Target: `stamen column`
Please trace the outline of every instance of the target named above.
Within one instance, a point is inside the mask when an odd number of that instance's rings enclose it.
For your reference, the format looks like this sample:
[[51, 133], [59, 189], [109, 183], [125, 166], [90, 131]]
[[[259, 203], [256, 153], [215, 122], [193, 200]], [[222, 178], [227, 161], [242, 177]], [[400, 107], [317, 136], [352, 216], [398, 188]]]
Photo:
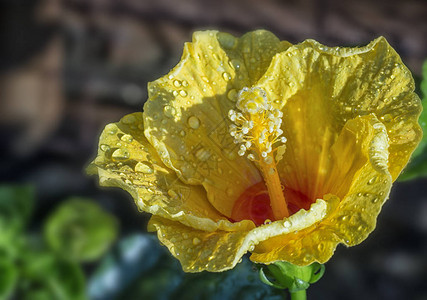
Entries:
[[[279, 110], [274, 108], [267, 98], [265, 91], [260, 88], [255, 87], [253, 88], [244, 88], [239, 92], [238, 99], [236, 106], [240, 112], [233, 110], [229, 110], [229, 117], [234, 123], [230, 128], [230, 133], [234, 138], [236, 143], [240, 144], [240, 149], [237, 153], [242, 157], [247, 151], [251, 152], [246, 156], [251, 160], [254, 161], [260, 170], [268, 190], [270, 202], [274, 216], [276, 220], [282, 219], [289, 216], [287, 205], [282, 188], [276, 165], [276, 161], [280, 159], [284, 151], [285, 147], [286, 138], [282, 136], [281, 124], [283, 115]], [[273, 148], [280, 153], [275, 160]]]

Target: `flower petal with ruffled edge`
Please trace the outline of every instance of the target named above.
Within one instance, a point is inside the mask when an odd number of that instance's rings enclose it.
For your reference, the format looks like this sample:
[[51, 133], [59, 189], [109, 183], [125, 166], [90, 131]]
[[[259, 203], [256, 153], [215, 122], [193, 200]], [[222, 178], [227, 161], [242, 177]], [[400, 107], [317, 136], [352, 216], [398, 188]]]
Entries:
[[422, 133], [417, 121], [421, 110], [420, 98], [414, 93], [414, 82], [410, 72], [402, 62], [399, 56], [382, 36], [363, 48], [330, 48], [311, 40], [293, 46], [274, 57], [269, 68], [257, 85], [265, 90], [270, 99], [280, 99], [276, 102], [284, 114], [282, 127], [288, 140], [286, 154], [278, 167], [280, 176], [288, 186], [295, 190], [304, 191], [309, 198], [314, 199], [330, 192], [321, 189], [323, 180], [328, 175], [325, 171], [329, 162], [329, 150], [346, 122], [360, 115], [375, 114], [386, 127], [390, 142], [389, 169], [394, 181], [407, 163], [411, 154], [420, 141]]
[[[388, 139], [385, 127], [373, 114], [356, 118], [347, 122], [336, 142], [331, 149], [332, 162], [335, 171], [330, 172], [329, 185], [335, 185], [338, 192], [347, 191], [343, 197], [332, 196], [338, 198], [339, 204], [333, 212], [320, 222], [293, 235], [281, 235], [266, 241], [258, 245], [251, 256], [252, 261], [264, 263], [269, 263], [280, 260], [284, 260], [299, 265], [307, 265], [315, 261], [322, 263], [326, 262], [332, 255], [338, 243], [342, 243], [348, 246], [352, 246], [361, 243], [375, 227], [377, 217], [383, 204], [387, 199], [391, 188], [392, 178], [387, 167], [388, 159]], [[330, 195], [324, 198], [327, 202]]]
[[171, 221], [154, 215], [149, 222], [148, 230], [152, 231], [156, 231], [159, 239], [181, 263], [185, 272], [199, 272], [205, 270], [213, 272], [218, 272], [227, 270], [233, 268], [241, 259], [246, 252], [254, 250], [256, 244], [273, 237], [280, 235], [292, 234], [298, 231], [311, 226], [323, 219], [330, 212], [329, 210], [335, 202], [331, 201], [328, 206], [324, 200], [320, 199], [312, 205], [308, 211], [302, 209], [285, 220], [277, 221], [270, 224], [260, 226], [251, 230], [229, 232], [220, 230], [213, 232], [207, 232], [202, 230], [198, 230], [184, 225], [178, 222]]
[[257, 168], [246, 159], [238, 156], [236, 147], [229, 133], [228, 111], [235, 106], [237, 92], [245, 86], [250, 86], [262, 76], [270, 64], [272, 57], [277, 53], [285, 50], [291, 45], [286, 42], [281, 42], [270, 32], [261, 30], [247, 33], [239, 39], [227, 34], [214, 31], [196, 32], [193, 36], [193, 42], [185, 44], [181, 61], [169, 74], [149, 84], [149, 98], [144, 107], [145, 136], [160, 154], [165, 165], [175, 170], [184, 181], [193, 184], [201, 184], [205, 187], [211, 204], [225, 216], [230, 217], [235, 199], [248, 187], [262, 180]]
[[202, 186], [191, 186], [179, 180], [174, 171], [166, 167], [161, 161], [156, 151], [148, 142], [143, 133], [143, 118], [142, 113], [135, 113], [124, 116], [118, 123], [108, 124], [100, 136], [98, 155], [88, 168], [89, 173], [99, 174], [101, 186], [119, 187], [130, 193], [134, 199], [139, 209], [164, 218], [180, 222], [197, 229], [209, 231], [222, 230], [247, 230], [255, 227], [251, 221], [232, 223], [216, 210], [209, 202]]
[[[292, 46], [266, 31], [255, 31], [237, 39], [227, 34], [210, 31], [194, 34], [192, 43], [186, 44], [181, 62], [167, 75], [149, 85], [149, 100], [146, 104], [144, 114], [132, 114], [122, 119], [120, 123], [108, 125], [102, 134], [98, 156], [91, 168], [100, 175], [101, 184], [121, 187], [130, 192], [141, 209], [153, 214], [148, 230], [156, 230], [159, 238], [181, 262], [185, 271], [222, 271], [232, 268], [247, 251], [252, 252], [251, 259], [256, 262], [267, 263], [283, 260], [299, 265], [306, 265], [316, 261], [323, 263], [329, 259], [340, 242], [350, 247], [363, 241], [374, 228], [382, 205], [388, 197], [392, 183], [405, 165], [422, 135], [417, 121], [422, 106], [414, 91], [414, 83], [409, 71], [383, 37], [362, 48], [329, 48], [311, 40]], [[277, 166], [284, 188], [300, 192], [311, 200], [310, 210], [302, 209], [287, 218], [257, 227], [249, 220], [233, 223], [228, 221], [234, 202], [243, 190], [263, 179], [255, 165], [245, 158], [237, 156], [233, 141], [229, 135], [227, 111], [235, 107], [237, 91], [246, 86], [257, 86], [266, 91], [268, 97], [284, 114], [282, 127], [288, 140], [286, 152]]]
[[378, 121], [373, 114], [351, 120], [346, 124], [332, 150], [334, 163], [343, 166], [339, 175], [349, 177], [350, 189], [341, 201], [336, 195], [328, 194], [314, 203], [308, 211], [302, 209], [290, 217], [246, 231], [229, 232], [221, 231], [210, 233], [192, 229], [177, 222], [165, 221], [155, 216], [151, 219], [149, 229], [156, 229], [160, 240], [181, 263], [185, 271], [194, 272], [205, 270], [214, 271], [222, 271], [232, 268], [248, 250], [253, 253], [250, 260], [261, 263], [270, 263], [283, 260], [299, 265], [306, 265], [315, 261], [324, 263], [331, 257], [338, 243], [343, 243], [349, 246], [357, 244], [364, 240], [375, 227], [376, 219], [382, 205], [388, 197], [392, 180], [387, 168], [387, 155], [382, 155], [389, 145], [384, 125]]

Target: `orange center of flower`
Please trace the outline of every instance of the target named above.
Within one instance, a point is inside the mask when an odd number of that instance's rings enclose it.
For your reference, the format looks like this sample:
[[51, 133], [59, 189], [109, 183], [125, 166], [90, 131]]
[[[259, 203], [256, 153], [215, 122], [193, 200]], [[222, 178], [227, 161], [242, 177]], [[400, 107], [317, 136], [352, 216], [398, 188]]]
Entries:
[[[251, 220], [258, 226], [270, 221], [274, 221], [277, 220], [274, 215], [270, 200], [268, 188], [263, 181], [255, 184], [246, 189], [239, 197], [234, 204], [231, 216], [231, 220], [236, 222], [244, 220]], [[313, 201], [308, 198], [307, 196], [300, 192], [286, 187], [282, 192], [283, 197], [287, 199], [287, 208], [290, 215], [294, 214], [301, 209], [309, 209]]]

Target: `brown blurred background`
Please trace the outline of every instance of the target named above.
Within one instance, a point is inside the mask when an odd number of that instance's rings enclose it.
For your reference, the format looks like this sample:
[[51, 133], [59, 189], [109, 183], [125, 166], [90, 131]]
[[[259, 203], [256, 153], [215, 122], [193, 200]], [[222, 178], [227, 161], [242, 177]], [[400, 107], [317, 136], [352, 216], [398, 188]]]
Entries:
[[[179, 60], [184, 42], [191, 40], [192, 31], [203, 29], [218, 29], [238, 36], [255, 29], [262, 28], [272, 31], [281, 39], [296, 43], [310, 37], [330, 46], [350, 46], [363, 45], [381, 35], [386, 37], [412, 71], [419, 85], [422, 63], [427, 57], [427, 0], [355, 1], [323, 0], [282, 1], [276, 0], [204, 0], [122, 0], [41, 0], [37, 1], [9, 0], [1, 3], [0, 92], [0, 182], [30, 182], [37, 187], [38, 201], [34, 225], [47, 214], [51, 206], [68, 195], [91, 196], [120, 219], [122, 231], [144, 231], [147, 215], [139, 214], [129, 195], [117, 190], [99, 190], [95, 178], [88, 178], [83, 171], [96, 152], [99, 133], [106, 124], [116, 121], [126, 113], [141, 110], [147, 97], [146, 83], [168, 72]], [[360, 246], [347, 250], [342, 246], [328, 264], [325, 277], [310, 289], [311, 299], [427, 299], [427, 196], [426, 179], [413, 182], [395, 184], [390, 200], [383, 209], [377, 230]]]

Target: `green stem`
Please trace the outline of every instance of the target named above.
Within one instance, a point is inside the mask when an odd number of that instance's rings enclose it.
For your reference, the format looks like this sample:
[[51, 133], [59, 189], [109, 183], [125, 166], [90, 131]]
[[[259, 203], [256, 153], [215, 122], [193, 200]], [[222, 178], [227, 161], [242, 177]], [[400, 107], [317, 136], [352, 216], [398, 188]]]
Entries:
[[291, 296], [291, 300], [306, 300], [306, 290], [299, 290], [301, 291], [294, 292], [290, 292]]

